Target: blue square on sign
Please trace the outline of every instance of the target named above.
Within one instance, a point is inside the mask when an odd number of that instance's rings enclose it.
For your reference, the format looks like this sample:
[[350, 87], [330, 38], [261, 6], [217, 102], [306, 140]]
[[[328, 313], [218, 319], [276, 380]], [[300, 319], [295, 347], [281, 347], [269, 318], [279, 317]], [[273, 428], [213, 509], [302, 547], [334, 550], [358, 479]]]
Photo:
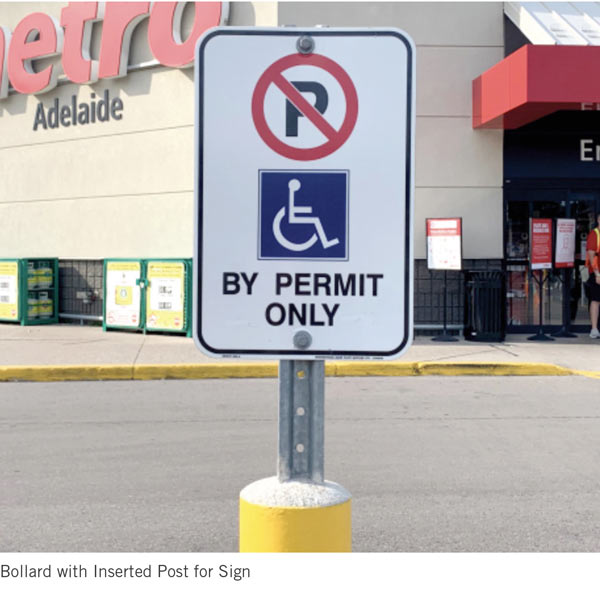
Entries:
[[259, 259], [315, 259], [348, 260], [348, 171], [268, 171], [259, 171]]

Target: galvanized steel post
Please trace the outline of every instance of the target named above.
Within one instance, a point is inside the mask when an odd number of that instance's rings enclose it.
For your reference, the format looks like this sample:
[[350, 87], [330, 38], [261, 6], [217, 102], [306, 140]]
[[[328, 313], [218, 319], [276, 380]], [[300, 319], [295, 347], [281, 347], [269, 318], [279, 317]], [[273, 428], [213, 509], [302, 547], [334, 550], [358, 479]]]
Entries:
[[324, 483], [324, 380], [325, 376], [324, 361], [294, 361], [282, 360], [279, 364], [279, 426], [278, 455], [278, 477], [280, 481], [295, 480], [307, 480], [317, 483]]
[[257, 481], [240, 492], [240, 552], [351, 552], [351, 494], [340, 485], [324, 480], [324, 411], [325, 361], [283, 360], [279, 364], [279, 427], [277, 476]]

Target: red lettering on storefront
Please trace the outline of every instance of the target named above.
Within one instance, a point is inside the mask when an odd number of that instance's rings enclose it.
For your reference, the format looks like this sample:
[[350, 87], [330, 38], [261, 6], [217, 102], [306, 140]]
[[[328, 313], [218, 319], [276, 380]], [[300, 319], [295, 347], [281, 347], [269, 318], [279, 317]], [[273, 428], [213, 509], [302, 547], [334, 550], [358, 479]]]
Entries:
[[63, 71], [68, 79], [74, 83], [85, 84], [97, 81], [98, 77], [98, 62], [91, 59], [90, 45], [93, 24], [103, 19], [104, 13], [104, 3], [90, 2], [71, 2], [61, 12], [61, 25], [64, 29], [64, 46], [62, 58]]
[[220, 2], [209, 2], [195, 3], [195, 14], [193, 28], [186, 41], [182, 41], [181, 26], [182, 15], [186, 2], [156, 2], [153, 6], [149, 22], [148, 39], [150, 48], [155, 58], [163, 65], [174, 67], [184, 67], [193, 64], [195, 45], [197, 40], [206, 30], [221, 22], [222, 5]]
[[129, 51], [131, 38], [134, 29], [148, 14], [150, 7], [150, 2], [132, 2], [112, 3], [106, 3], [100, 53], [99, 78], [113, 78], [125, 76], [127, 72]]
[[17, 91], [25, 94], [36, 93], [41, 93], [51, 89], [56, 85], [57, 71], [54, 65], [50, 65], [38, 72], [34, 72], [31, 62], [36, 59], [54, 56], [62, 51], [63, 43], [63, 30], [55, 19], [43, 13], [34, 13], [27, 16], [17, 25], [11, 40], [8, 55], [8, 73], [11, 84]]
[[[101, 78], [115, 78], [127, 75], [131, 38], [136, 26], [149, 16], [148, 43], [152, 54], [159, 63], [171, 67], [184, 67], [193, 64], [195, 46], [198, 39], [206, 30], [220, 24], [223, 16], [223, 2], [194, 2], [195, 12], [192, 29], [186, 40], [182, 39], [182, 19], [186, 2], [70, 2], [61, 12], [60, 24], [53, 18], [43, 13], [30, 14], [19, 22], [12, 36], [8, 28], [0, 26], [0, 98], [6, 98], [10, 83], [16, 91], [26, 94], [46, 92], [56, 86], [60, 68], [54, 63], [35, 72], [33, 61], [62, 53], [62, 68], [67, 79], [78, 84], [94, 83]], [[93, 25], [102, 21], [99, 60], [92, 59], [90, 49]]]

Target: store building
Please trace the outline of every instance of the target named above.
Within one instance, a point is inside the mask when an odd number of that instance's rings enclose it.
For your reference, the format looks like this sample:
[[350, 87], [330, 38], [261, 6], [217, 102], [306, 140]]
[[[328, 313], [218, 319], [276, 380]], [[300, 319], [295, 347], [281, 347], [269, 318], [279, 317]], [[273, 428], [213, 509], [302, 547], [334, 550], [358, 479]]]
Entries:
[[[425, 218], [462, 216], [464, 269], [508, 269], [507, 329], [534, 329], [536, 293], [526, 274], [528, 217], [577, 217], [578, 234], [587, 232], [590, 214], [600, 207], [595, 145], [600, 143], [596, 126], [600, 113], [578, 109], [595, 109], [600, 92], [573, 100], [531, 99], [528, 111], [516, 106], [494, 107], [487, 87], [478, 87], [492, 69], [503, 71], [506, 54], [523, 52], [539, 41], [527, 37], [527, 27], [502, 3], [291, 2], [223, 3], [72, 3], [0, 3], [0, 257], [58, 257], [60, 261], [60, 312], [64, 318], [101, 316], [103, 258], [188, 258], [194, 255], [194, 77], [190, 51], [201, 32], [213, 25], [399, 27], [414, 39], [417, 51], [415, 242], [415, 324], [420, 331], [441, 326], [443, 275], [426, 269]], [[464, 275], [457, 271], [449, 276], [449, 325], [463, 325]], [[560, 291], [556, 281], [551, 279], [547, 322], [560, 326]], [[585, 325], [585, 308], [579, 297], [573, 323]], [[536, 115], [533, 107], [547, 101], [556, 103], [553, 110]], [[573, 42], [579, 50], [596, 51], [586, 38]], [[518, 123], [527, 114], [534, 119]]]
[[600, 4], [592, 3], [505, 3], [505, 57], [473, 82], [473, 122], [475, 129], [503, 129], [504, 260], [507, 279], [507, 327], [509, 331], [530, 331], [538, 316], [540, 291], [528, 268], [531, 249], [529, 222], [532, 218], [558, 219], [575, 219], [575, 265], [572, 269], [546, 271], [547, 280], [542, 292], [543, 320], [551, 332], [569, 321], [574, 331], [589, 331], [588, 302], [583, 288], [587, 273], [584, 267], [586, 236], [595, 225], [600, 206], [600, 185], [596, 145], [598, 140], [600, 87], [593, 75], [600, 56]]

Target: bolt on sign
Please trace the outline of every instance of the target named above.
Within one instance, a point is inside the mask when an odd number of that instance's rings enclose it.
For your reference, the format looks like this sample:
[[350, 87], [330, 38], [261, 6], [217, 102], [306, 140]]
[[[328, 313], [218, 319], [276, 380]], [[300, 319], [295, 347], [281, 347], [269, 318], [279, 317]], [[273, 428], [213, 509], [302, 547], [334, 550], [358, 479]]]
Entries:
[[194, 274], [194, 336], [198, 347], [211, 356], [293, 359], [360, 358], [392, 358], [404, 353], [412, 340], [412, 229], [415, 72], [415, 48], [407, 34], [395, 29], [228, 28], [211, 29], [199, 40], [196, 50], [196, 240]]

